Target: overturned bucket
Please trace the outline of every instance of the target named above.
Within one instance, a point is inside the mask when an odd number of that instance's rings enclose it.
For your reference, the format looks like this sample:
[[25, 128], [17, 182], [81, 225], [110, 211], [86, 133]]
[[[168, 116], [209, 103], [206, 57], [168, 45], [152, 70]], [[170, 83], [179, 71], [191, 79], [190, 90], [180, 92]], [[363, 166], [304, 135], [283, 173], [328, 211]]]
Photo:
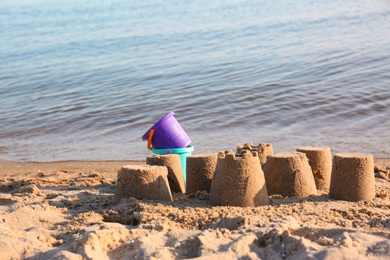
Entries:
[[190, 145], [192, 141], [190, 139], [175, 117], [175, 112], [170, 112], [162, 118], [149, 129], [142, 137], [143, 141], [148, 140], [148, 149], [151, 150], [154, 148], [158, 149], [175, 148], [185, 148]]
[[163, 149], [153, 148], [153, 153], [161, 155], [170, 154], [176, 154], [180, 155], [180, 157], [184, 181], [186, 181], [186, 162], [187, 156], [190, 156], [194, 150], [194, 147], [192, 146], [188, 146], [184, 148], [173, 148]]

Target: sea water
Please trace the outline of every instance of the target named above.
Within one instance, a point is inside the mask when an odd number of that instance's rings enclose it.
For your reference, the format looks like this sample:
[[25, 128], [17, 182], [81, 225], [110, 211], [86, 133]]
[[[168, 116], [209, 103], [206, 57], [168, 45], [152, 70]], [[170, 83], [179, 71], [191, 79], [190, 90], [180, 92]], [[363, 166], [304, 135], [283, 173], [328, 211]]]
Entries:
[[245, 1], [241, 0], [163, 0], [130, 1], [126, 0], [17, 0], [0, 2], [0, 159], [18, 161], [87, 160], [110, 160], [143, 159], [151, 154], [140, 137], [160, 118], [172, 110], [193, 142], [195, 153], [235, 149], [238, 144], [268, 142], [273, 145], [275, 152], [290, 151], [300, 146], [313, 145], [329, 146], [333, 152], [357, 152], [370, 153], [378, 157], [390, 157], [390, 2], [386, 0], [318, 0]]

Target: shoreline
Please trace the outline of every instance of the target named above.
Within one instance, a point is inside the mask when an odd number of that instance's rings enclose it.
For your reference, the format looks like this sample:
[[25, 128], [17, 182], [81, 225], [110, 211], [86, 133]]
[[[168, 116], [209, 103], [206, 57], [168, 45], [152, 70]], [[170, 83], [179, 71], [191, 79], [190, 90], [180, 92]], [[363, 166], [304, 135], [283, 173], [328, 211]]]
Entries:
[[[69, 160], [59, 161], [37, 162], [33, 161], [27, 162], [18, 162], [14, 161], [0, 160], [0, 174], [11, 173], [21, 173], [26, 171], [30, 172], [35, 171], [49, 171], [57, 169], [73, 170], [77, 170], [98, 169], [108, 171], [117, 171], [123, 166], [127, 164], [133, 164], [138, 165], [146, 163], [146, 160]], [[390, 165], [390, 158], [374, 158], [374, 165], [385, 166]]]
[[30, 172], [35, 171], [41, 171], [64, 170], [76, 170], [99, 169], [109, 171], [115, 171], [122, 166], [128, 164], [143, 164], [146, 162], [143, 160], [116, 160], [98, 161], [100, 160], [92, 161], [86, 161], [82, 160], [80, 161], [76, 160], [62, 161], [38, 162], [19, 162], [0, 160], [0, 175], [6, 173], [21, 173], [26, 171]]

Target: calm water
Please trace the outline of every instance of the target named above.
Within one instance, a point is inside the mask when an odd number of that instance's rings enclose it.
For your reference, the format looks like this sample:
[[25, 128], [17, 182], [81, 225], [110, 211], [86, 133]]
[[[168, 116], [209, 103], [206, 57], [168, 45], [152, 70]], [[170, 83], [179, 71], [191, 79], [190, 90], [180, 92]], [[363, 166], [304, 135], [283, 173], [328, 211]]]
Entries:
[[150, 154], [140, 136], [160, 117], [173, 110], [178, 120], [191, 138], [197, 152], [216, 152], [223, 149], [235, 149], [236, 145], [249, 141], [272, 143], [276, 152], [289, 151], [303, 145], [329, 145], [334, 152], [349, 151], [369, 153], [382, 157], [390, 157], [390, 0], [312, 1], [307, 0], [251, 1], [229, 0], [218, 1], [194, 0], [190, 1], [176, 0], [153, 1], [99, 0], [16, 0], [0, 2], [0, 159], [20, 161], [143, 159]]

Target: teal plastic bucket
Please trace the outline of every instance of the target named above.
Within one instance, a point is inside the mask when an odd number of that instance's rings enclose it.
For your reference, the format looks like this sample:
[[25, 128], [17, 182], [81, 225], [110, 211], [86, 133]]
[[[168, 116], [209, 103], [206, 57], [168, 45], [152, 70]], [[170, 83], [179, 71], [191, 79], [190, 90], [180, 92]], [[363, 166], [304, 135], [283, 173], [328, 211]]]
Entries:
[[161, 155], [172, 154], [176, 154], [180, 155], [182, 169], [183, 173], [184, 181], [186, 181], [186, 160], [187, 156], [190, 156], [194, 150], [194, 146], [188, 146], [184, 148], [169, 148], [163, 149], [153, 148], [153, 153]]

